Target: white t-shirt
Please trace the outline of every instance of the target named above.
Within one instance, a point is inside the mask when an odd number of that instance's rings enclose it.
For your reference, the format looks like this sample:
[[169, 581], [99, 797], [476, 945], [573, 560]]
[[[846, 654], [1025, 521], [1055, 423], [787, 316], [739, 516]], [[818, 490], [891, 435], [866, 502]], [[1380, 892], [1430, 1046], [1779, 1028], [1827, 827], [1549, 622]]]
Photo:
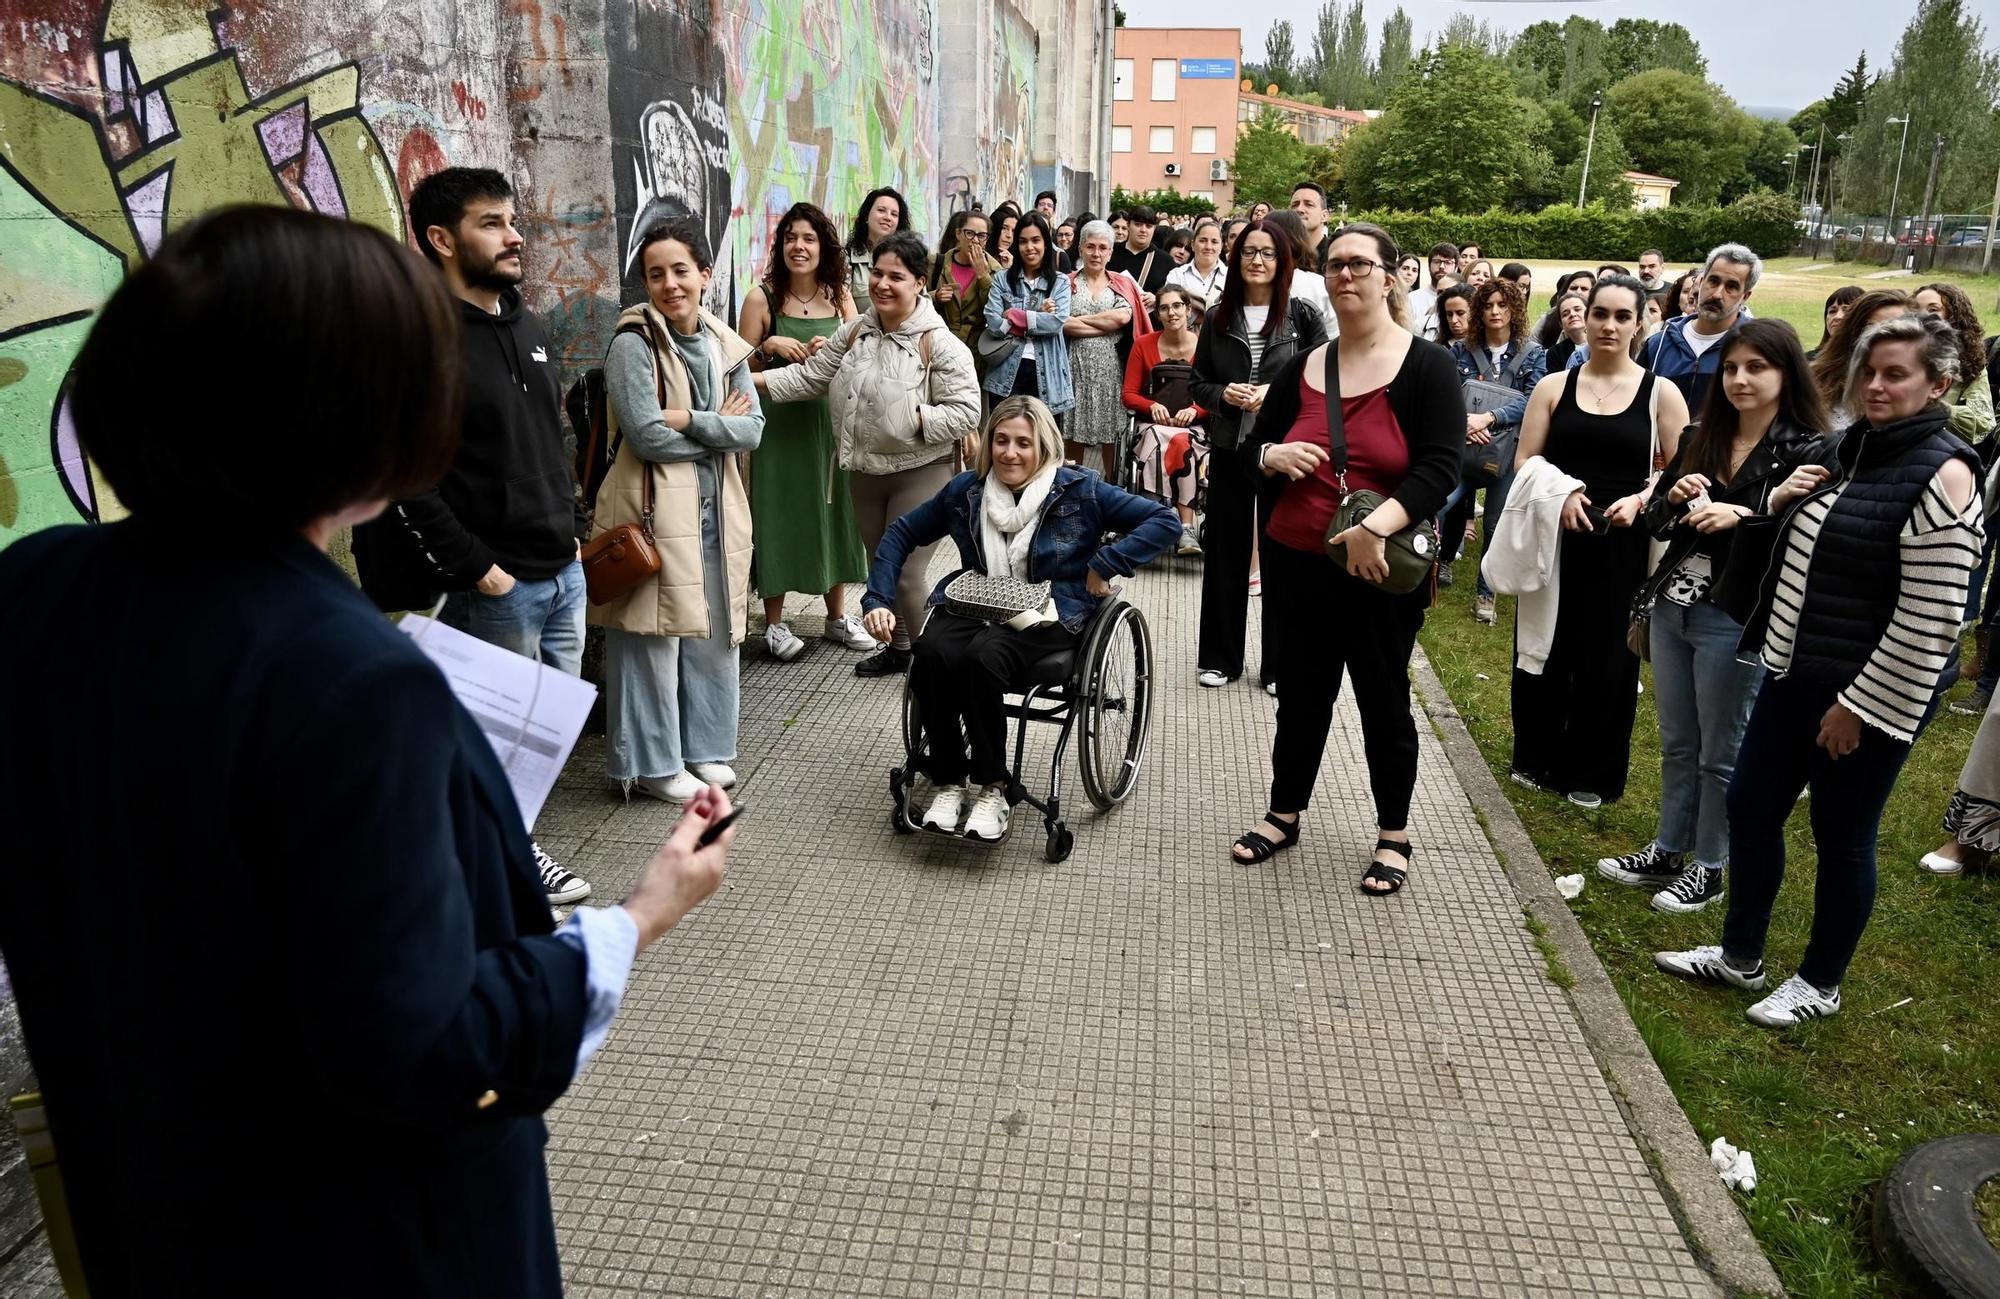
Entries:
[[1711, 335], [1696, 331], [1691, 321], [1683, 331], [1683, 338], [1697, 360], [1708, 350], [1726, 337], [1728, 331]]
[[1220, 296], [1227, 277], [1226, 265], [1219, 260], [1205, 279], [1191, 261], [1176, 268], [1167, 275], [1165, 285], [1182, 288], [1205, 310], [1213, 307]]

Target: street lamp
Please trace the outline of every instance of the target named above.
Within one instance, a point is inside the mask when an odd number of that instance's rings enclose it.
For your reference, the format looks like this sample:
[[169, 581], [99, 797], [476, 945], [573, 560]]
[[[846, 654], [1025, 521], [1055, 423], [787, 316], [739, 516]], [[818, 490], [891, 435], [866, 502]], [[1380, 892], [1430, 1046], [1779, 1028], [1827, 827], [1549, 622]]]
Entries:
[[1901, 123], [1902, 129], [1890, 209], [1887, 235], [1892, 243], [1897, 242], [1895, 225], [1900, 192], [1900, 174], [1902, 168], [1910, 118], [1907, 113], [1901, 117], [1890, 117], [1885, 120], [1885, 125]]
[[[1817, 145], [1801, 145], [1799, 152], [1811, 151], [1815, 152], [1815, 169], [1817, 165]], [[1810, 196], [1805, 194], [1802, 189], [1800, 201], [1803, 208], [1809, 201]], [[1794, 170], [1794, 179], [1798, 179], [1795, 165]]]
[[1578, 209], [1584, 208], [1588, 174], [1594, 148], [1594, 136], [1597, 119], [1603, 103], [1603, 96], [1601, 91], [1594, 93], [1591, 103], [1591, 117], [1585, 157], [1579, 184]]

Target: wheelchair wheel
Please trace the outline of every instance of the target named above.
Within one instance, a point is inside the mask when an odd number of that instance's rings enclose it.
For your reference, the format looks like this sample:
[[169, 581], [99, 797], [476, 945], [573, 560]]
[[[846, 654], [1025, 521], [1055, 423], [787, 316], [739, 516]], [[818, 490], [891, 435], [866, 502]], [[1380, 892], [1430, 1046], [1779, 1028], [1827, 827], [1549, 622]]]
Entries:
[[1051, 863], [1060, 863], [1068, 859], [1073, 850], [1074, 839], [1073, 832], [1059, 821], [1048, 833], [1045, 845], [1045, 860]]
[[906, 675], [902, 700], [901, 731], [904, 747], [906, 768], [913, 777], [924, 751], [925, 736], [916, 700]]
[[1149, 629], [1143, 615], [1131, 605], [1119, 605], [1084, 648], [1083, 695], [1076, 704], [1080, 714], [1077, 743], [1085, 796], [1102, 812], [1125, 800], [1134, 788], [1149, 738], [1153, 656]]

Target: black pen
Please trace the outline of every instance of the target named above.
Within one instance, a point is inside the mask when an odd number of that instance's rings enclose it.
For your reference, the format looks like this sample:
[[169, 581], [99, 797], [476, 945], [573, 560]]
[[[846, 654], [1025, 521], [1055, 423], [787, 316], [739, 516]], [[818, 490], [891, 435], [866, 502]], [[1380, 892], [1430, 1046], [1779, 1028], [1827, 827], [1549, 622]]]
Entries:
[[698, 851], [714, 844], [723, 832], [733, 824], [743, 811], [745, 804], [739, 801], [729, 813], [707, 827], [698, 838], [696, 847]]

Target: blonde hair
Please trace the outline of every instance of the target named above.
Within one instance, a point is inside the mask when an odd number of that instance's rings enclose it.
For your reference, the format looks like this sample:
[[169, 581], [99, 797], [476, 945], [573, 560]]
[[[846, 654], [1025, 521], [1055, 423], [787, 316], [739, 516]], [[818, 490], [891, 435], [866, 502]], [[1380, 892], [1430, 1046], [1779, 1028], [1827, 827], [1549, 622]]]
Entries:
[[985, 422], [974, 466], [975, 471], [982, 480], [991, 472], [993, 462], [992, 449], [993, 430], [1005, 421], [1020, 418], [1027, 418], [1033, 431], [1037, 455], [1036, 472], [1053, 462], [1061, 463], [1065, 450], [1062, 433], [1048, 407], [1038, 398], [1030, 396], [1010, 396], [997, 403]]

